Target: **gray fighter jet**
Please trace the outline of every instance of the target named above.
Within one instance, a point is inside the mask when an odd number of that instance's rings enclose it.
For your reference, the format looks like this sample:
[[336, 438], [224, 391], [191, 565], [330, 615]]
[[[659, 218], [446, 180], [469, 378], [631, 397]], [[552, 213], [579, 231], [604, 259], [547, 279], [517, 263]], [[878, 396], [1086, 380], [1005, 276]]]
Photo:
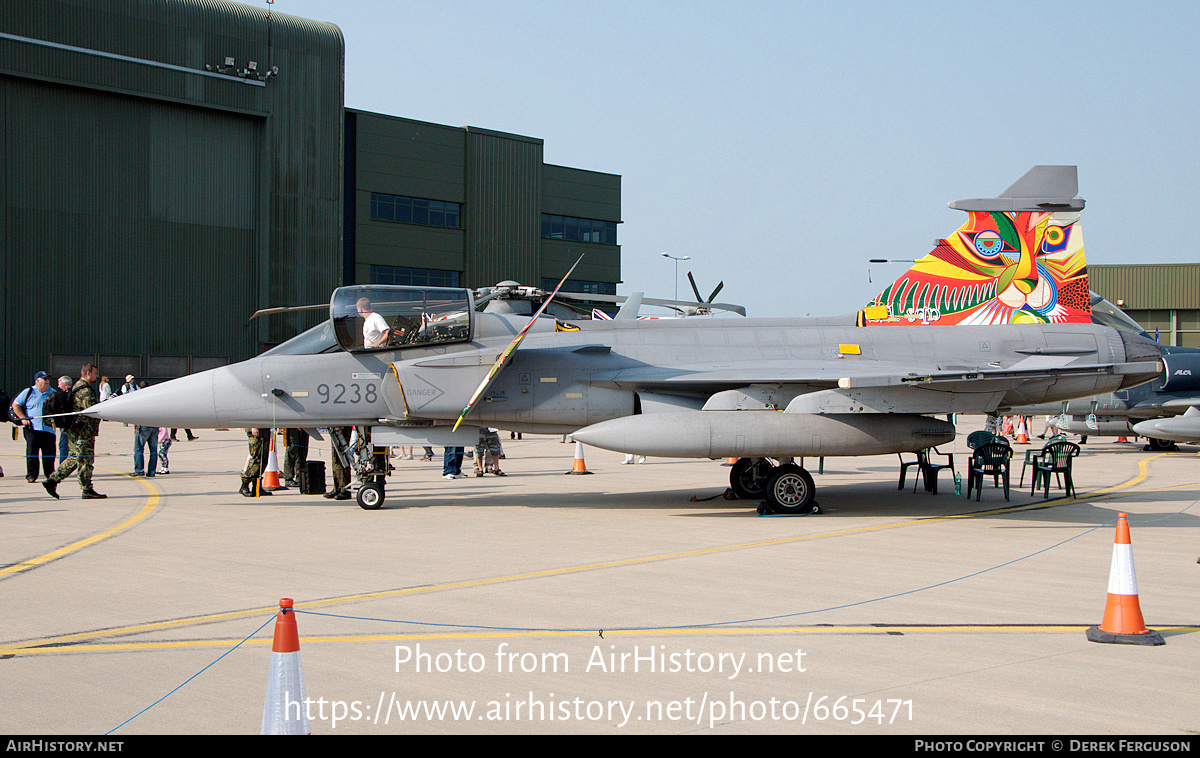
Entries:
[[[1162, 346], [1164, 371], [1150, 383], [1093, 397], [1072, 400], [1057, 404], [1047, 404], [1007, 409], [1005, 413], [1055, 416], [1054, 426], [1061, 431], [1088, 436], [1116, 436], [1139, 435], [1147, 437], [1150, 450], [1174, 450], [1175, 442], [1200, 439], [1200, 428], [1195, 421], [1184, 421], [1180, 414], [1200, 415], [1200, 349], [1174, 346]], [[1092, 292], [1093, 321], [1148, 338], [1144, 328], [1111, 303]]]
[[[806, 513], [814, 509], [814, 480], [796, 460], [805, 456], [870, 455], [923, 449], [954, 440], [954, 427], [934, 414], [994, 412], [997, 408], [1051, 402], [1123, 389], [1151, 380], [1161, 371], [1160, 350], [1152, 340], [1091, 322], [1074, 167], [1035, 167], [997, 198], [958, 201], [949, 205], [968, 212], [970, 219], [864, 309], [833, 318], [624, 320], [573, 322], [476, 312], [469, 290], [364, 285], [339, 288], [332, 296], [329, 321], [252, 360], [174, 380], [100, 404], [87, 412], [103, 419], [175, 427], [360, 427], [373, 445], [474, 445], [481, 425], [533, 433], [570, 433], [588, 445], [641, 455], [739, 459], [729, 478], [736, 491], [780, 512]], [[383, 475], [360, 434], [358, 451], [336, 442], [354, 467], [358, 504], [372, 510], [384, 502]]]

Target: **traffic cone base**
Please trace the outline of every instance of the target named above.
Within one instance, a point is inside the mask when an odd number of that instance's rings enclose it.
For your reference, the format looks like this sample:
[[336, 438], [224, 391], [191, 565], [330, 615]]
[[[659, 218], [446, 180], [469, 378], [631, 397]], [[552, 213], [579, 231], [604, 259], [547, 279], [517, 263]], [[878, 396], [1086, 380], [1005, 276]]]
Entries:
[[1138, 634], [1120, 634], [1103, 631], [1100, 627], [1094, 626], [1087, 629], [1086, 636], [1089, 641], [1100, 643], [1141, 645], [1154, 646], [1164, 645], [1165, 641], [1159, 632], [1151, 630]]
[[566, 472], [568, 475], [575, 474], [590, 474], [594, 473], [587, 470], [584, 460], [582, 442], [576, 440], [575, 444], [574, 457], [572, 471]]
[[1119, 512], [1116, 527], [1106, 606], [1102, 622], [1097, 626], [1088, 629], [1086, 635], [1089, 641], [1104, 643], [1150, 645], [1165, 645], [1162, 635], [1146, 627], [1140, 607], [1127, 514]]

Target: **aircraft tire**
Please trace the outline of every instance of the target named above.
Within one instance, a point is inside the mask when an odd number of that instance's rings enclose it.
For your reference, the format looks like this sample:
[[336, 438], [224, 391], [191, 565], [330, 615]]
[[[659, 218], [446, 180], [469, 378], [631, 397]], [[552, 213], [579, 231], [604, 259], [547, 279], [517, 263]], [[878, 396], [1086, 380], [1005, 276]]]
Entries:
[[1174, 450], [1178, 448], [1173, 441], [1156, 438], [1148, 438], [1148, 443], [1150, 450], [1161, 452]]
[[748, 500], [757, 500], [763, 498], [766, 488], [766, 481], [774, 471], [776, 466], [775, 462], [765, 458], [739, 458], [730, 471], [730, 487], [739, 499]]
[[382, 485], [373, 482], [364, 485], [358, 490], [357, 497], [357, 502], [361, 508], [368, 510], [375, 510], [381, 507], [385, 499], [384, 489]]
[[815, 496], [815, 485], [811, 476], [806, 470], [794, 464], [786, 464], [776, 467], [766, 482], [765, 500], [773, 512], [784, 514], [798, 514], [811, 512]]

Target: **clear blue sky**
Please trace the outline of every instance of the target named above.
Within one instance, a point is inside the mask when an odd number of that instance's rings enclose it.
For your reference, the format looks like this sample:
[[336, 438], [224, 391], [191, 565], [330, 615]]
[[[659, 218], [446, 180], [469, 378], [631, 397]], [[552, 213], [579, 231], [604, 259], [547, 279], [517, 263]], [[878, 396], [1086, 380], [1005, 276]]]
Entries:
[[741, 303], [755, 316], [831, 315], [855, 310], [901, 272], [901, 267], [872, 267], [873, 284], [867, 281], [868, 258], [918, 258], [967, 218], [945, 206], [952, 199], [995, 196], [1034, 164], [1078, 164], [1087, 256], [1094, 263], [1189, 262], [1199, 260], [1189, 232], [1168, 232], [1197, 212], [1200, 104], [1200, 2], [907, 2], [504, 0], [276, 0], [274, 11], [335, 23], [345, 35], [347, 107], [456, 126], [474, 126], [543, 138], [545, 162], [622, 175], [622, 293], [644, 289], [650, 297], [671, 297], [675, 265], [660, 253], [692, 256], [680, 266], [680, 295], [689, 290], [684, 273], [693, 270], [705, 295], [723, 278], [722, 300]]

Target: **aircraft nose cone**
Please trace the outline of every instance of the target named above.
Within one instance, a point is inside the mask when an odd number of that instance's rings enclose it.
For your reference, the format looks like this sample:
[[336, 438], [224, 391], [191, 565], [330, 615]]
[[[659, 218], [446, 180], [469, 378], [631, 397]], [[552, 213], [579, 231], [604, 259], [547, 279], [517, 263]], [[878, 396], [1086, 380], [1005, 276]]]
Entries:
[[95, 406], [86, 414], [105, 420], [149, 426], [165, 426], [175, 428], [211, 428], [222, 426], [216, 418], [213, 388], [213, 377], [215, 373], [224, 369], [216, 369], [172, 380], [109, 399]]

